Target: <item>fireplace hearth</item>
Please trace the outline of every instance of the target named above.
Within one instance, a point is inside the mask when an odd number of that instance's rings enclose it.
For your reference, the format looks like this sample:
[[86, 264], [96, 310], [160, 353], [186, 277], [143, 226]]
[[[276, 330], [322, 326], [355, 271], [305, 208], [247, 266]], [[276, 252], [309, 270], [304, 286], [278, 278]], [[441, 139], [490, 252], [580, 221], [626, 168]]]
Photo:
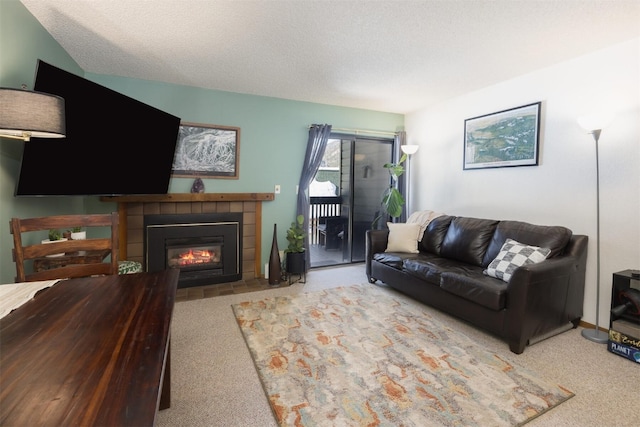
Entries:
[[237, 281], [242, 278], [242, 213], [205, 213], [203, 214], [144, 215], [144, 249], [146, 270], [150, 272], [171, 268], [180, 268], [179, 288]]

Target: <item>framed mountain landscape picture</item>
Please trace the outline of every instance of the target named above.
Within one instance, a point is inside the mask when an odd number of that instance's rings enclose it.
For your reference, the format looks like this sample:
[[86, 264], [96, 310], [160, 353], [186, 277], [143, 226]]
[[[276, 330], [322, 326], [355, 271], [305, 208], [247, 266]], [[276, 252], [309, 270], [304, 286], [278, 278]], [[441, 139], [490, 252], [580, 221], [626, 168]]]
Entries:
[[534, 103], [465, 120], [464, 139], [464, 159], [463, 170], [474, 169], [538, 165], [540, 118], [541, 102]]
[[238, 179], [240, 128], [234, 127], [184, 122], [180, 125], [177, 144], [173, 162], [172, 175], [176, 177], [190, 177], [199, 176], [209, 178], [217, 178]]

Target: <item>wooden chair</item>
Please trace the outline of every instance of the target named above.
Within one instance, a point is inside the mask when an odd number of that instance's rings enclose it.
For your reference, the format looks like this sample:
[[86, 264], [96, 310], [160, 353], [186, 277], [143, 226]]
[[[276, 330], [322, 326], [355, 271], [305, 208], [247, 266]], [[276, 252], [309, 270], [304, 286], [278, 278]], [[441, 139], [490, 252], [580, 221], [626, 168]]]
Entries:
[[342, 238], [340, 234], [343, 230], [343, 221], [341, 217], [337, 216], [331, 217], [320, 217], [320, 225], [318, 225], [318, 229], [320, 236], [319, 242], [326, 250], [331, 249], [341, 249], [342, 245]]
[[[16, 282], [22, 282], [105, 275], [118, 274], [118, 214], [115, 212], [108, 214], [66, 215], [22, 219], [13, 217], [10, 222], [10, 231], [13, 235], [14, 245], [12, 252], [17, 271]], [[109, 227], [110, 236], [101, 238], [88, 238], [92, 230], [88, 230], [87, 240], [69, 240], [52, 243], [42, 243], [42, 240], [47, 238], [49, 229], [70, 230], [76, 227], [87, 229], [102, 227]], [[35, 233], [25, 236], [25, 234], [40, 231], [40, 236]], [[31, 268], [25, 268], [29, 263]], [[27, 274], [27, 270], [33, 271]], [[108, 256], [110, 260], [105, 261]]]

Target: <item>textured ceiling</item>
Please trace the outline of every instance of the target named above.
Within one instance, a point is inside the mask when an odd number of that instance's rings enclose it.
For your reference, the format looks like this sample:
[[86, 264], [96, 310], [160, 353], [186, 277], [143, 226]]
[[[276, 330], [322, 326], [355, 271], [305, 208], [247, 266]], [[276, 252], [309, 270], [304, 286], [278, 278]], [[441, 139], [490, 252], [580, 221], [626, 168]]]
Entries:
[[399, 113], [408, 113], [446, 99], [491, 85], [620, 42], [640, 36], [640, 0], [429, 0], [417, 1], [395, 0], [296, 0], [20, 0], [86, 72], [158, 81], [249, 94]]

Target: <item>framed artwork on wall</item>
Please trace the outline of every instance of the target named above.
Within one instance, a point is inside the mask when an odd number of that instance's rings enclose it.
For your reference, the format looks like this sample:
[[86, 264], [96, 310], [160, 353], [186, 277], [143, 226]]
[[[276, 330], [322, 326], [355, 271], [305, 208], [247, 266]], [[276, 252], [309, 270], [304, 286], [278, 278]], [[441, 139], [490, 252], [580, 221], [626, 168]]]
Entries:
[[534, 103], [465, 120], [464, 139], [464, 153], [463, 170], [474, 169], [538, 165], [539, 147], [540, 114], [541, 102]]
[[240, 128], [224, 126], [183, 122], [180, 126], [171, 174], [175, 177], [199, 177], [229, 179], [239, 179], [239, 158]]

